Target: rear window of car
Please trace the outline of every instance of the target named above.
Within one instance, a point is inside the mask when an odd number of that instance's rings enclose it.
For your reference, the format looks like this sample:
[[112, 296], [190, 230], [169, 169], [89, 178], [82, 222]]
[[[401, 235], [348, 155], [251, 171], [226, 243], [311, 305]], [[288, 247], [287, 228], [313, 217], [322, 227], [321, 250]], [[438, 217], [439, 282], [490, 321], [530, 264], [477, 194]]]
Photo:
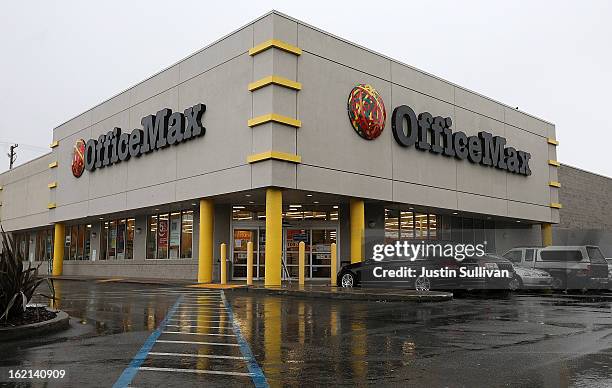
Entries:
[[582, 255], [580, 250], [541, 250], [540, 253], [540, 257], [542, 261], [549, 261], [572, 262], [578, 262], [582, 261]]
[[535, 249], [527, 249], [525, 253], [525, 260], [526, 262], [530, 262], [533, 261], [534, 257]]
[[603, 255], [598, 247], [587, 247], [586, 249], [589, 257], [592, 263], [601, 264], [607, 264], [607, 263]]
[[503, 255], [504, 258], [512, 262], [516, 263], [520, 263], [522, 258], [522, 251], [510, 251]]

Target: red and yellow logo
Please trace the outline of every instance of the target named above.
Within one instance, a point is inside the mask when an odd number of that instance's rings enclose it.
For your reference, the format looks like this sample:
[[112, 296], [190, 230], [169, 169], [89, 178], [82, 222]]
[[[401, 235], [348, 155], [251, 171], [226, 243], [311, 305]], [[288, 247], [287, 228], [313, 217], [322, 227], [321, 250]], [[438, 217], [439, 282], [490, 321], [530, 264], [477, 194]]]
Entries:
[[359, 84], [352, 89], [349, 95], [348, 100], [347, 107], [349, 118], [354, 129], [361, 137], [368, 140], [372, 140], [378, 137], [384, 129], [386, 118], [386, 112], [383, 100], [376, 90], [371, 85], [365, 84]]
[[85, 159], [84, 155], [85, 149], [85, 142], [82, 138], [76, 141], [73, 150], [72, 164], [71, 166], [72, 172], [75, 177], [79, 178], [83, 173], [85, 165]]

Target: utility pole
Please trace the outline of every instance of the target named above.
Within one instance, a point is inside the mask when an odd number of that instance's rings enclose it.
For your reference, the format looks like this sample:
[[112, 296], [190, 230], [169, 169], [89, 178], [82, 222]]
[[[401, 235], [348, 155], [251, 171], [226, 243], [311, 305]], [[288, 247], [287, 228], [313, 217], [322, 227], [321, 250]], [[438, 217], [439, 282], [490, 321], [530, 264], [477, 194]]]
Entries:
[[10, 151], [7, 155], [9, 158], [10, 162], [9, 169], [12, 169], [13, 165], [17, 158], [17, 156], [15, 150], [18, 146], [18, 144], [14, 144], [10, 146]]

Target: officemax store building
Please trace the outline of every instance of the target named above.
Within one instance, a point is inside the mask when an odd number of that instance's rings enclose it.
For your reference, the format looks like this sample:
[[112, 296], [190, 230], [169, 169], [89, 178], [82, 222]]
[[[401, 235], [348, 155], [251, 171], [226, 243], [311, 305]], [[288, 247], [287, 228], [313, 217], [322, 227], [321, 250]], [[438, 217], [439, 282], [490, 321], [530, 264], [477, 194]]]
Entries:
[[488, 251], [501, 252], [517, 244], [552, 244], [552, 224], [560, 222], [559, 184], [555, 125], [273, 11], [164, 70], [53, 129], [53, 142], [49, 153], [0, 175], [0, 221], [25, 260], [52, 263], [48, 267], [55, 275], [191, 279], [206, 282], [218, 280], [220, 244], [227, 243], [229, 275], [235, 279], [246, 277], [246, 245], [254, 242], [254, 276], [269, 285], [279, 285], [282, 279], [298, 276], [298, 243], [306, 243], [306, 278], [327, 278], [338, 268], [330, 268], [331, 243], [337, 243], [338, 265], [370, 256], [372, 243], [405, 239], [417, 241], [438, 240], [472, 243], [486, 242]]

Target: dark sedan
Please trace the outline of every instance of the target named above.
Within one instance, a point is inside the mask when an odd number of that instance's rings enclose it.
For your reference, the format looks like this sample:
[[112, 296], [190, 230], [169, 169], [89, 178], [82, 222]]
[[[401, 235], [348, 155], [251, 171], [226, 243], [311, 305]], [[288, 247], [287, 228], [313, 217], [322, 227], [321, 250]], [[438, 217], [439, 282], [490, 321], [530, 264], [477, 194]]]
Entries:
[[430, 257], [413, 260], [387, 260], [377, 261], [369, 259], [363, 262], [346, 265], [340, 270], [337, 276], [337, 284], [342, 287], [375, 287], [413, 289], [421, 291], [426, 291], [431, 289], [454, 290], [488, 289], [493, 290], [508, 290], [510, 282], [515, 276], [514, 268], [508, 260], [494, 256], [485, 255], [458, 261], [453, 258]]

